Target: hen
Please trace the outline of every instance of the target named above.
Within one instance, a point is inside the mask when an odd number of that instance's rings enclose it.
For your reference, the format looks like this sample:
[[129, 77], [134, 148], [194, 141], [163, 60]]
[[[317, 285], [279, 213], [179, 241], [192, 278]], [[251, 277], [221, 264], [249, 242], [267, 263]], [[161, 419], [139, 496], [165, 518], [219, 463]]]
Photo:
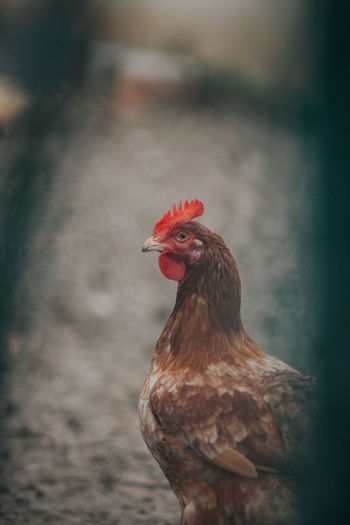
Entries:
[[262, 351], [253, 341], [243, 327], [240, 314], [240, 279], [235, 261], [221, 237], [192, 219], [203, 214], [203, 203], [194, 200], [167, 212], [155, 226], [152, 237], [144, 243], [142, 251], [160, 251], [159, 266], [166, 278], [179, 281], [175, 307], [159, 338], [139, 401], [139, 417], [144, 440], [172, 486], [181, 506], [181, 525], [298, 525], [301, 521], [309, 483], [310, 454], [317, 411], [315, 379], [303, 375], [278, 359]]

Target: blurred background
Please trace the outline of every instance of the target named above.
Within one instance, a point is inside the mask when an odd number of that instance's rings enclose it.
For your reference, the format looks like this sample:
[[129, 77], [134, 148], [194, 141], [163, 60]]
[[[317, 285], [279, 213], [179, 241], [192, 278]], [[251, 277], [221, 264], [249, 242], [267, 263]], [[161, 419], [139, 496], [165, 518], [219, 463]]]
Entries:
[[[312, 523], [340, 523], [349, 453], [343, 437], [344, 411], [348, 409], [348, 309], [344, 298], [349, 288], [346, 178], [349, 162], [347, 137], [349, 114], [344, 110], [349, 90], [349, 76], [346, 63], [348, 6], [340, 1], [336, 12], [326, 0], [317, 3], [294, 0], [99, 0], [13, 0], [0, 3], [0, 215], [2, 292], [0, 297], [1, 443], [0, 523], [9, 524], [176, 524], [180, 513], [176, 499], [142, 441], [137, 420], [137, 401], [155, 344], [175, 301], [176, 285], [159, 274], [156, 257], [141, 255], [141, 245], [167, 208], [181, 199], [199, 198], [206, 205], [202, 222], [223, 237], [237, 260], [242, 282], [242, 315], [246, 328], [261, 347], [306, 373], [322, 375], [326, 388], [319, 453], [334, 450], [321, 464], [318, 495], [325, 498], [310, 512]], [[332, 519], [333, 508], [338, 508], [338, 521]]]

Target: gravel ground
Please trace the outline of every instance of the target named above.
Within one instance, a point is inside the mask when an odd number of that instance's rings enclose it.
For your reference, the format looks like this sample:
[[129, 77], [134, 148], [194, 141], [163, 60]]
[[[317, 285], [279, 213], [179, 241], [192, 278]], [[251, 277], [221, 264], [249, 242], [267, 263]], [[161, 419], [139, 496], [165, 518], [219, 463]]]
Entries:
[[[33, 244], [31, 262], [21, 287], [29, 324], [25, 331], [12, 332], [9, 342], [10, 364], [6, 397], [3, 401], [7, 440], [2, 444], [3, 480], [0, 489], [2, 524], [104, 524], [108, 525], [177, 524], [180, 511], [174, 495], [142, 441], [137, 421], [137, 400], [155, 343], [173, 304], [177, 285], [160, 275], [155, 255], [141, 254], [140, 246], [169, 205], [181, 198], [201, 198], [206, 209], [202, 222], [223, 236], [237, 260], [242, 280], [243, 318], [248, 331], [264, 350], [278, 355], [303, 371], [314, 371], [312, 352], [315, 320], [314, 301], [317, 290], [312, 275], [309, 236], [315, 186], [312, 154], [298, 133], [257, 119], [199, 109], [175, 108], [149, 109], [129, 119], [103, 118], [95, 111], [87, 110], [57, 166], [54, 188]], [[52, 139], [47, 147], [53, 156], [58, 145]]]

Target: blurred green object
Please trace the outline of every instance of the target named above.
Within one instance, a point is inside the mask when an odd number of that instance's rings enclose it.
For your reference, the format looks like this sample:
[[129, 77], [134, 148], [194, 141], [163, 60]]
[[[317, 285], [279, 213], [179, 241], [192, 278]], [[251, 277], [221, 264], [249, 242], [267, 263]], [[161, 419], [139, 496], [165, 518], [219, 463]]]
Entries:
[[83, 78], [89, 47], [91, 8], [90, 2], [78, 1], [73, 3], [57, 0], [51, 0], [47, 2], [36, 2], [28, 12], [19, 12], [2, 36], [1, 57], [1, 73], [11, 78], [14, 84], [22, 87], [27, 94], [29, 103], [21, 117], [14, 124], [7, 139], [2, 172], [2, 201], [0, 235], [1, 256], [0, 261], [0, 270], [2, 282], [2, 289], [0, 297], [0, 369], [6, 369], [6, 355], [7, 337], [12, 324], [16, 307], [16, 290], [26, 259], [27, 245], [37, 225], [38, 218], [46, 203], [54, 168], [44, 151], [44, 145], [54, 130], [58, 130], [66, 141], [70, 131], [64, 124], [63, 112], [73, 97], [77, 95]]
[[316, 459], [318, 465], [317, 498], [313, 506], [310, 522], [319, 524], [350, 524], [349, 495], [349, 481], [350, 459], [348, 424], [350, 409], [350, 219], [349, 195], [350, 191], [350, 111], [349, 107], [350, 77], [349, 59], [350, 43], [349, 21], [350, 17], [350, 4], [347, 0], [314, 2], [312, 14], [317, 22], [316, 35], [319, 69], [319, 84], [323, 99], [321, 119], [322, 125], [319, 130], [319, 152], [322, 166], [320, 175], [323, 180], [323, 205], [320, 211], [319, 231], [320, 251], [315, 258], [323, 291], [323, 298], [320, 323], [320, 356], [323, 368], [323, 377], [325, 388], [320, 441]]

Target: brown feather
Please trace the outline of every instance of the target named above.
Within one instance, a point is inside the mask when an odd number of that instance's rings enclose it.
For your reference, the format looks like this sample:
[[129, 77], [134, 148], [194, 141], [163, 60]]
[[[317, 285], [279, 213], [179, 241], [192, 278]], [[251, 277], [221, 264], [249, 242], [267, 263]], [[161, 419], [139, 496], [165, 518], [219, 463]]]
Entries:
[[256, 478], [258, 474], [252, 462], [247, 459], [241, 454], [235, 450], [230, 450], [226, 449], [221, 453], [214, 459], [214, 463], [218, 466], [227, 470], [235, 474], [243, 476], [250, 478]]

